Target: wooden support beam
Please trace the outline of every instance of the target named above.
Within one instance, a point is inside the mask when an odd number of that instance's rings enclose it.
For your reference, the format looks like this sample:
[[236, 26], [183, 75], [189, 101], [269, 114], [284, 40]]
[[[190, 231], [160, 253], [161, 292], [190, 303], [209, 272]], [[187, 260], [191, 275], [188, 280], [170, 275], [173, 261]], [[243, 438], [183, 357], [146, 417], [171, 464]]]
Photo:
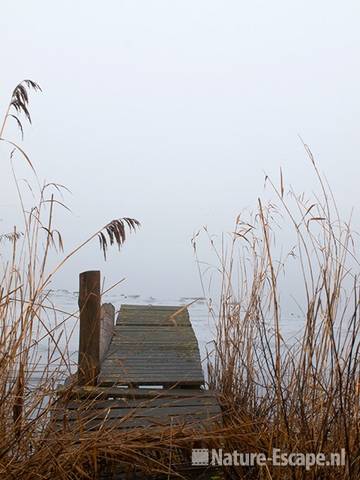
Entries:
[[100, 321], [101, 325], [100, 326], [100, 361], [102, 362], [107, 352], [114, 333], [115, 309], [111, 303], [106, 303], [101, 306]]
[[79, 279], [80, 283], [79, 290], [80, 325], [79, 346], [78, 371], [78, 381], [79, 385], [87, 385], [96, 386], [100, 367], [100, 271], [87, 271], [81, 273]]

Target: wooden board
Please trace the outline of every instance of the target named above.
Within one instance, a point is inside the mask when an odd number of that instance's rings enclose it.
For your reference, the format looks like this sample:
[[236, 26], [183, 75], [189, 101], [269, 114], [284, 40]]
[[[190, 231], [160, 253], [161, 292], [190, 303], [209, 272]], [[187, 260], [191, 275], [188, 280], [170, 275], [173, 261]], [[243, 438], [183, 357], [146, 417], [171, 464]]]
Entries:
[[80, 399], [93, 399], [136, 398], [159, 398], [157, 397], [170, 398], [174, 397], [191, 398], [203, 397], [209, 396], [214, 397], [213, 392], [201, 389], [181, 389], [173, 388], [169, 389], [155, 388], [126, 388], [119, 386], [108, 387], [94, 386], [73, 386], [63, 385], [58, 388], [58, 392], [60, 396], [66, 396], [69, 400]]
[[182, 306], [154, 306], [150, 305], [146, 306], [140, 305], [122, 305], [121, 309], [118, 315], [116, 325], [139, 325], [143, 326], [147, 325], [160, 326], [171, 326], [178, 325], [191, 327], [191, 325], [187, 308]]
[[102, 363], [99, 379], [99, 385], [125, 385], [130, 386], [149, 385], [180, 386], [184, 385], [198, 387], [203, 384], [204, 380], [200, 359], [198, 344], [190, 322], [188, 311], [185, 307], [169, 306], [151, 306], [123, 305], [120, 310], [114, 330], [114, 334], [107, 354]]
[[62, 429], [76, 429], [95, 430], [99, 428], [107, 428], [126, 429], [138, 427], [161, 427], [178, 424], [189, 425], [195, 428], [203, 428], [215, 423], [221, 424], [221, 411], [216, 398], [211, 392], [203, 390], [174, 389], [170, 390], [126, 389], [115, 388], [89, 389], [73, 389], [70, 396], [66, 395], [67, 401], [59, 403], [58, 407], [54, 410], [52, 418], [57, 430]]

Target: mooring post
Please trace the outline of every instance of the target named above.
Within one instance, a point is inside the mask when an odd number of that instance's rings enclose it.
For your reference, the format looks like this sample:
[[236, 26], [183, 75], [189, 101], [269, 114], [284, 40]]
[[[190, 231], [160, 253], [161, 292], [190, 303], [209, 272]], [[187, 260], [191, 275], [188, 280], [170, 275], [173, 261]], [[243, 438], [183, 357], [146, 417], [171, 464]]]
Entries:
[[100, 367], [100, 271], [87, 271], [81, 273], [79, 277], [79, 298], [80, 320], [79, 348], [78, 367], [78, 381], [79, 385], [85, 385], [94, 386], [96, 385]]

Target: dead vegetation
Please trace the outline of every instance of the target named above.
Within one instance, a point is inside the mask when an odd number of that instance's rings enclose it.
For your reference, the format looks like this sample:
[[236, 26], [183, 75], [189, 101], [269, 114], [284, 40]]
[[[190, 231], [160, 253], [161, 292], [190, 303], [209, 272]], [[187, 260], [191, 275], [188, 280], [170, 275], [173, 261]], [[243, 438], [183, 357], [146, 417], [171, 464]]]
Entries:
[[[278, 479], [323, 479], [347, 478], [356, 479], [360, 477], [360, 415], [360, 366], [359, 265], [357, 257], [356, 238], [348, 223], [342, 221], [331, 191], [319, 173], [310, 150], [305, 146], [319, 183], [321, 195], [311, 200], [290, 190], [285, 193], [284, 181], [281, 172], [279, 189], [267, 178], [273, 197], [266, 207], [259, 198], [256, 212], [245, 219], [239, 215], [229, 241], [224, 241], [218, 246], [211, 236], [210, 240], [218, 261], [217, 271], [221, 272], [222, 282], [219, 313], [216, 319], [217, 333], [208, 370], [210, 387], [222, 393], [225, 425], [233, 434], [226, 439], [227, 450], [243, 452], [262, 452], [269, 456], [275, 447], [283, 452], [322, 453], [328, 454], [345, 449], [346, 465], [340, 468], [314, 467], [307, 472], [301, 467], [236, 468], [231, 472], [231, 478]], [[293, 338], [284, 329], [290, 301], [299, 314], [290, 320], [298, 332]], [[280, 237], [288, 243], [288, 251], [282, 255], [276, 240]], [[296, 286], [296, 291], [292, 291], [288, 284]]]

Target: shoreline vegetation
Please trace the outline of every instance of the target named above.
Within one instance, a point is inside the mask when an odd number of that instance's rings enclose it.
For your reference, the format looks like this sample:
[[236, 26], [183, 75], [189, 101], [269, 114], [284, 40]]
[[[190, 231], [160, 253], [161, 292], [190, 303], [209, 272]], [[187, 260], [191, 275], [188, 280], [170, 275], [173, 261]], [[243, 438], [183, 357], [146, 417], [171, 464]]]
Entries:
[[[311, 151], [303, 145], [319, 183], [319, 195], [309, 199], [286, 188], [281, 171], [279, 187], [266, 177], [274, 198], [266, 203], [259, 199], [254, 214], [246, 218], [239, 214], [233, 233], [218, 246], [205, 228], [217, 260], [216, 269], [222, 280], [221, 291], [209, 300], [197, 243], [200, 233], [193, 238], [193, 245], [205, 294], [217, 324], [216, 340], [209, 348], [207, 364], [209, 388], [217, 393], [222, 408], [223, 423], [207, 431], [197, 429], [190, 425], [165, 427], [154, 435], [150, 429], [135, 428], [121, 431], [111, 427], [88, 432], [80, 422], [73, 431], [49, 429], [52, 414], [58, 403], [57, 385], [63, 381], [64, 371], [71, 374], [66, 322], [79, 312], [71, 312], [54, 325], [52, 319], [63, 315], [46, 295], [52, 280], [68, 259], [97, 237], [104, 257], [110, 245], [120, 246], [140, 225], [137, 220], [126, 217], [109, 222], [69, 253], [65, 253], [60, 231], [53, 226], [56, 209], [65, 207], [60, 194], [66, 187], [55, 183], [40, 184], [34, 164], [20, 144], [4, 137], [7, 122], [14, 121], [23, 135], [22, 116], [31, 122], [28, 105], [30, 90], [40, 91], [40, 86], [28, 79], [15, 88], [0, 130], [0, 141], [8, 145], [10, 157], [18, 157], [28, 164], [39, 201], [29, 210], [23, 203], [21, 190], [14, 173], [15, 184], [23, 214], [23, 225], [0, 234], [1, 270], [0, 303], [0, 473], [2, 479], [100, 479], [100, 470], [106, 467], [111, 479], [111, 471], [125, 470], [129, 478], [135, 478], [134, 469], [144, 478], [281, 479], [358, 479], [360, 475], [360, 453], [359, 260], [357, 256], [356, 239], [348, 222], [342, 221], [330, 188], [319, 172]], [[233, 466], [210, 472], [180, 470], [179, 463], [191, 446], [270, 455], [272, 451], [331, 454], [345, 450], [345, 466], [334, 467], [254, 466]], [[290, 343], [282, 336], [281, 319], [284, 286], [288, 283], [287, 270], [300, 284], [298, 300], [304, 321], [303, 333]], [[291, 233], [291, 246], [285, 255], [280, 255], [281, 221]], [[50, 252], [58, 252], [58, 265], [49, 271], [48, 262]], [[39, 356], [39, 341], [47, 341], [47, 359]], [[37, 385], [31, 383], [33, 371], [42, 372]], [[218, 299], [219, 309], [212, 307]]]

